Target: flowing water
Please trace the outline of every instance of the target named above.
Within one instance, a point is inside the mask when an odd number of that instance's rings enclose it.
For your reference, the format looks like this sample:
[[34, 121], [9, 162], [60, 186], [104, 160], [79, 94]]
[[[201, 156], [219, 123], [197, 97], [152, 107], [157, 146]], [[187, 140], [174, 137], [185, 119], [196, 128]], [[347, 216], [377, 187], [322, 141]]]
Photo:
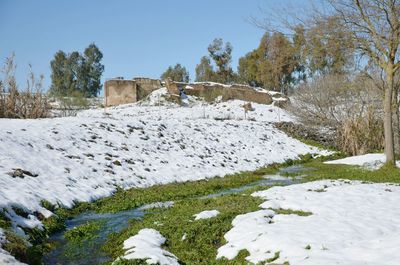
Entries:
[[[87, 212], [83, 213], [66, 222], [66, 230], [53, 234], [49, 240], [56, 243], [56, 248], [43, 257], [43, 263], [51, 265], [85, 265], [98, 264], [110, 261], [110, 257], [101, 250], [108, 237], [111, 233], [117, 233], [128, 227], [130, 219], [140, 219], [147, 214], [151, 214], [145, 209], [154, 208], [170, 207], [174, 204], [171, 202], [155, 203], [130, 210], [121, 212], [100, 214], [101, 213]], [[236, 193], [240, 193], [256, 187], [281, 185], [283, 186], [301, 183], [302, 176], [289, 177], [281, 176], [287, 174], [293, 175], [299, 172], [311, 170], [300, 165], [283, 168], [276, 175], [265, 175], [263, 179], [237, 188], [226, 189], [216, 193], [200, 197], [197, 199], [207, 199]], [[98, 221], [101, 225], [100, 229], [96, 232], [95, 236], [79, 244], [71, 244], [64, 238], [64, 233], [76, 227], [91, 221]]]

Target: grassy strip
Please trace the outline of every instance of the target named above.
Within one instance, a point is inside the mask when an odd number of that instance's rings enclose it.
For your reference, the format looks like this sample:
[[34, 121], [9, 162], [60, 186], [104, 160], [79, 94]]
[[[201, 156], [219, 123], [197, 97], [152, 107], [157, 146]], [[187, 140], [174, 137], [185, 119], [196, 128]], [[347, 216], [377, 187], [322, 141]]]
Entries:
[[304, 166], [312, 168], [315, 170], [304, 172], [307, 176], [305, 178], [306, 181], [310, 181], [326, 179], [342, 179], [357, 180], [369, 182], [376, 182], [381, 183], [385, 182], [400, 183], [400, 169], [392, 167], [384, 166], [377, 170], [368, 170], [358, 166], [344, 165], [325, 164], [320, 161], [312, 161], [304, 164]]

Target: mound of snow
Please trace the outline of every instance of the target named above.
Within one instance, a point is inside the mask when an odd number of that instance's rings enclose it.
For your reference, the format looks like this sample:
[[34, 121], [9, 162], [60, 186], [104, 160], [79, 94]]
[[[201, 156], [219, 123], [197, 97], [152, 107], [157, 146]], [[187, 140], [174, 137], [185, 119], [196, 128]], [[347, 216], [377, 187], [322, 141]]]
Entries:
[[[238, 216], [232, 222], [233, 227], [225, 236], [227, 243], [218, 250], [218, 258], [225, 257], [232, 260], [242, 249], [247, 249], [250, 254], [246, 259], [254, 264], [274, 257], [279, 251], [279, 257], [273, 262], [279, 264], [287, 262], [293, 265], [322, 264], [326, 265], [341, 264], [364, 265], [387, 264], [396, 265], [400, 259], [398, 248], [400, 244], [400, 223], [395, 221], [400, 219], [400, 186], [391, 184], [367, 184], [356, 181], [318, 181], [283, 187], [276, 187], [252, 194], [267, 200], [260, 206], [265, 209]], [[276, 214], [272, 209], [289, 209], [313, 213], [307, 216]]]
[[[272, 123], [279, 120], [292, 120], [291, 116], [283, 110], [270, 106], [253, 104], [255, 111], [248, 114], [253, 120], [244, 120], [243, 101], [233, 101], [210, 105], [199, 105], [186, 108], [166, 106], [153, 107], [149, 106], [127, 105], [113, 108], [83, 111], [76, 117], [28, 120], [0, 119], [0, 208], [5, 208], [9, 217], [20, 227], [33, 227], [42, 225], [33, 213], [39, 213], [47, 217], [53, 214], [41, 206], [41, 201], [45, 200], [53, 204], [71, 207], [78, 201], [90, 201], [110, 195], [118, 188], [147, 187], [152, 185], [203, 179], [250, 170], [254, 170], [272, 163], [280, 163], [307, 153], [325, 153], [313, 147], [308, 146], [288, 136], [274, 127]], [[19, 207], [28, 214], [20, 217], [14, 212], [13, 207]]]
[[125, 240], [123, 244], [126, 251], [122, 259], [130, 260], [139, 259], [145, 259], [148, 264], [173, 265], [179, 265], [177, 257], [171, 253], [161, 248], [161, 246], [165, 243], [166, 239], [156, 230], [152, 229], [141, 229], [137, 235], [133, 236], [126, 240]]
[[[361, 166], [363, 167], [370, 170], [374, 170], [378, 169], [386, 162], [386, 158], [384, 154], [372, 153], [374, 154], [368, 154], [356, 156], [348, 157], [341, 159], [329, 161], [324, 162], [324, 163], [329, 164], [336, 164], [355, 165]], [[397, 166], [400, 167], [400, 165], [398, 162]]]
[[207, 219], [215, 217], [220, 213], [218, 210], [206, 210], [208, 211], [203, 211], [197, 214], [193, 215], [195, 218], [195, 220]]

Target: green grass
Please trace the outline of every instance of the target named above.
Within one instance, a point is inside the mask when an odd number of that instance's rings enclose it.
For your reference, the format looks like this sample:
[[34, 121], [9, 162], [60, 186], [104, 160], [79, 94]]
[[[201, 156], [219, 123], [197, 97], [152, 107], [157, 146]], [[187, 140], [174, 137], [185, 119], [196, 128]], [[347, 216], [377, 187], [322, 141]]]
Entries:
[[304, 172], [307, 176], [305, 178], [306, 181], [311, 181], [325, 179], [342, 179], [357, 180], [369, 182], [378, 182], [380, 183], [385, 182], [400, 183], [400, 169], [388, 166], [384, 166], [377, 170], [371, 171], [358, 166], [345, 165], [341, 165], [325, 164], [320, 161], [312, 161], [304, 164], [304, 166], [312, 168], [315, 170]]
[[87, 240], [92, 239], [96, 237], [96, 232], [100, 230], [102, 227], [104, 223], [104, 221], [89, 221], [68, 231], [64, 233], [64, 235], [67, 240], [79, 243], [84, 241]]
[[277, 214], [284, 214], [286, 215], [293, 214], [301, 216], [309, 216], [313, 214], [310, 212], [301, 211], [297, 210], [287, 209], [271, 209]]
[[[261, 199], [242, 194], [234, 194], [210, 199], [187, 199], [176, 202], [172, 208], [159, 210], [158, 214], [152, 211], [153, 214], [146, 215], [143, 220], [132, 220], [129, 228], [120, 233], [111, 235], [103, 249], [115, 259], [123, 254], [122, 245], [123, 241], [136, 234], [143, 228], [152, 228], [158, 230], [167, 240], [164, 248], [177, 256], [182, 264], [246, 264], [244, 258], [249, 254], [242, 253], [235, 259], [231, 261], [223, 259], [216, 261], [217, 249], [225, 243], [224, 236], [231, 228], [231, 222], [237, 215], [258, 210]], [[205, 210], [212, 210], [214, 209], [218, 210], [220, 214], [213, 218], [195, 221], [193, 215]], [[183, 235], [186, 235], [186, 239], [182, 240]]]
[[[386, 165], [377, 171], [371, 171], [355, 166], [322, 164], [329, 158], [323, 157], [313, 159], [311, 155], [306, 155], [297, 160], [289, 160], [282, 164], [278, 164], [251, 172], [244, 172], [227, 176], [223, 178], [214, 178], [200, 181], [159, 185], [147, 188], [124, 190], [120, 189], [112, 196], [89, 203], [79, 203], [72, 209], [67, 209], [53, 205], [44, 201], [42, 205], [57, 214], [43, 221], [45, 228], [44, 232], [35, 229], [27, 231], [34, 246], [29, 247], [27, 242], [11, 232], [11, 224], [3, 212], [0, 212], [0, 227], [5, 228], [9, 242], [3, 247], [21, 260], [27, 261], [31, 264], [40, 264], [40, 255], [47, 251], [51, 246], [43, 240], [50, 234], [65, 228], [64, 223], [66, 219], [87, 211], [108, 212], [117, 212], [132, 209], [148, 203], [160, 201], [175, 201], [174, 207], [167, 209], [153, 209], [150, 214], [145, 216], [143, 220], [132, 220], [128, 229], [116, 234], [112, 234], [104, 246], [104, 250], [114, 259], [123, 255], [122, 242], [143, 228], [154, 228], [167, 238], [165, 248], [177, 256], [182, 264], [247, 264], [245, 258], [248, 254], [246, 250], [241, 251], [236, 259], [231, 261], [225, 260], [215, 260], [217, 249], [225, 243], [223, 236], [230, 229], [233, 218], [240, 214], [258, 210], [258, 206], [262, 201], [258, 198], [248, 196], [254, 191], [267, 189], [267, 187], [254, 187], [239, 194], [233, 194], [210, 199], [198, 199], [197, 197], [215, 193], [226, 189], [235, 188], [258, 181], [266, 174], [275, 174], [280, 168], [292, 165], [301, 164], [314, 170], [304, 170], [304, 181], [311, 181], [325, 179], [340, 179], [359, 180], [369, 182], [387, 182], [400, 183], [400, 170]], [[82, 242], [93, 237], [102, 224], [91, 222], [72, 230], [66, 232], [65, 236], [72, 242]], [[217, 209], [222, 213], [213, 219], [194, 221], [193, 214], [210, 209]], [[306, 217], [312, 213], [285, 209], [277, 209], [277, 214], [295, 214]], [[120, 264], [144, 264], [142, 259], [135, 261], [120, 261]], [[334, 159], [341, 158], [342, 154], [338, 153], [328, 159]], [[182, 241], [182, 237], [186, 232], [186, 240]], [[322, 189], [315, 192], [324, 192]], [[287, 175], [300, 175], [296, 173]]]

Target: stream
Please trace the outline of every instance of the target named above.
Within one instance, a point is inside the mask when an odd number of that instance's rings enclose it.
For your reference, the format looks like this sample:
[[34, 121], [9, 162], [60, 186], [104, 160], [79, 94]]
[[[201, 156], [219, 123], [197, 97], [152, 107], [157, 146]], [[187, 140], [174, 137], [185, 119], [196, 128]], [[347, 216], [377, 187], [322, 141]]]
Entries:
[[[157, 214], [157, 213], [146, 211], [146, 209], [153, 208], [163, 208], [172, 206], [174, 202], [165, 202], [163, 203], [156, 203], [145, 205], [135, 209], [114, 213], [105, 213], [85, 212], [65, 222], [66, 230], [54, 234], [50, 237], [50, 241], [56, 243], [56, 248], [45, 255], [42, 260], [44, 264], [52, 265], [56, 264], [69, 265], [86, 265], [99, 264], [111, 261], [110, 257], [100, 249], [104, 245], [108, 237], [112, 233], [118, 233], [129, 226], [129, 220], [142, 218], [147, 214]], [[302, 177], [301, 175], [293, 177], [287, 177], [282, 175], [289, 174], [294, 174], [313, 169], [304, 167], [300, 165], [295, 165], [281, 169], [277, 174], [271, 175], [265, 175], [263, 179], [237, 188], [226, 189], [219, 192], [199, 197], [192, 197], [199, 199], [207, 199], [236, 193], [240, 193], [256, 187], [281, 185], [283, 186], [301, 183]], [[66, 240], [63, 233], [91, 221], [100, 221], [101, 225], [100, 229], [96, 232], [95, 236], [79, 244], [69, 244], [67, 238]]]

